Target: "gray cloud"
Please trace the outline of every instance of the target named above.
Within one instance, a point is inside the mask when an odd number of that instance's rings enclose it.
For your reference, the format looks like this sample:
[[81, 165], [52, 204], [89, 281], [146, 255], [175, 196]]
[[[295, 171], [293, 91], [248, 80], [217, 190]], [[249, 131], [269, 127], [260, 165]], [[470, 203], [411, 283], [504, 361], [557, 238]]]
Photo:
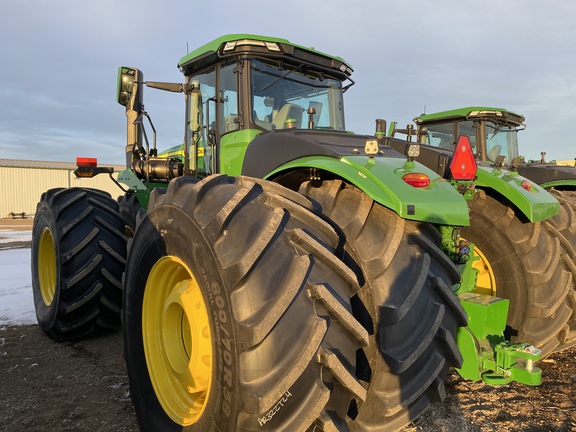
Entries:
[[[455, 0], [382, 2], [378, 0], [352, 3], [338, 0], [314, 2], [295, 0], [286, 7], [271, 8], [269, 1], [249, 0], [240, 9], [235, 1], [214, 1], [199, 8], [190, 2], [176, 1], [158, 6], [157, 2], [132, 0], [120, 2], [110, 0], [88, 3], [63, 0], [4, 0], [0, 8], [0, 59], [0, 147], [3, 157], [73, 161], [76, 156], [96, 156], [107, 164], [124, 162], [125, 118], [122, 107], [115, 102], [117, 66], [130, 64], [143, 70], [147, 79], [161, 81], [183, 81], [175, 66], [186, 51], [223, 34], [239, 32], [274, 35], [345, 58], [354, 66], [356, 83], [346, 95], [347, 128], [360, 133], [372, 133], [377, 116], [405, 124], [418, 114], [470, 105], [500, 106], [525, 114], [528, 127], [522, 134], [523, 154], [534, 159], [544, 149], [550, 158], [565, 159], [576, 157], [571, 140], [563, 137], [576, 113], [576, 58], [573, 54], [576, 38], [576, 7], [572, 2], [527, 0], [497, 1], [470, 4]], [[145, 105], [158, 131], [158, 145], [165, 148], [181, 142], [183, 133], [183, 97], [146, 89]]]

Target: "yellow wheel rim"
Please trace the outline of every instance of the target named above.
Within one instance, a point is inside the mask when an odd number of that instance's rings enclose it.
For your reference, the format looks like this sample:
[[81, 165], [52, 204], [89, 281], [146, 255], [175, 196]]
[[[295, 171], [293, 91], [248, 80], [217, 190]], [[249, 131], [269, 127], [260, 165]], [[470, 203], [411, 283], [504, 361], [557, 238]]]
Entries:
[[496, 296], [497, 290], [497, 286], [494, 272], [488, 260], [483, 252], [475, 244], [474, 246], [473, 252], [474, 260], [472, 266], [473, 268], [478, 270], [477, 288], [474, 292], [481, 294]]
[[143, 300], [142, 317], [144, 350], [149, 375], [156, 395], [163, 409], [170, 418], [179, 425], [186, 426], [193, 424], [202, 416], [209, 395], [212, 372], [212, 350], [210, 326], [207, 308], [200, 288], [192, 273], [181, 260], [173, 256], [166, 256], [157, 261], [153, 267], [148, 278]]
[[38, 273], [38, 280], [40, 292], [43, 301], [46, 306], [50, 306], [54, 299], [56, 288], [56, 253], [53, 238], [49, 228], [44, 227], [40, 236], [37, 259]]

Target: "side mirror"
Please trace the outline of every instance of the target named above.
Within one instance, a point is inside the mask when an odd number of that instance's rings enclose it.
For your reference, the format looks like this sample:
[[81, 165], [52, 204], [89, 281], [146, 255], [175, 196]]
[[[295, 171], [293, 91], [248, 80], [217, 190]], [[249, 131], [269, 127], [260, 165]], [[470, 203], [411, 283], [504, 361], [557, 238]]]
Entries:
[[127, 110], [131, 110], [140, 111], [141, 105], [141, 87], [143, 80], [143, 75], [141, 71], [135, 68], [129, 67], [118, 67], [117, 90], [117, 94], [116, 99], [119, 104], [126, 107]]

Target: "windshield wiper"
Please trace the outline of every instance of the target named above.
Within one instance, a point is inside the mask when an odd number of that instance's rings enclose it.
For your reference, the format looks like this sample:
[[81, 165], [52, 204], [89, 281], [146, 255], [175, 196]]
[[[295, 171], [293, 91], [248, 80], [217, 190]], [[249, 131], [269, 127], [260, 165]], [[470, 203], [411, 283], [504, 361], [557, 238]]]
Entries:
[[273, 85], [277, 82], [284, 78], [291, 73], [296, 71], [301, 68], [302, 64], [300, 64], [294, 69], [290, 69], [267, 85], [262, 88], [263, 89], [255, 90], [256, 93], [259, 93], [267, 89]]
[[496, 125], [495, 129], [492, 135], [489, 139], [492, 140], [495, 136], [500, 130], [502, 126], [503, 125]]

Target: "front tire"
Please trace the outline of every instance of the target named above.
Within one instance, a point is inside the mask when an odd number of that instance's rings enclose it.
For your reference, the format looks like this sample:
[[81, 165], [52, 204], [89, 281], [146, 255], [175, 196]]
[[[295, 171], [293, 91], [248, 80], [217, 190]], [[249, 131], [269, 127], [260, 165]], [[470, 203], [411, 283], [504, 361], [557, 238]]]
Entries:
[[122, 298], [122, 274], [125, 268], [126, 240], [123, 231], [124, 224], [115, 201], [106, 192], [84, 188], [57, 188], [45, 192], [37, 206], [32, 233], [32, 285], [35, 309], [38, 322], [42, 330], [56, 341], [72, 340], [89, 335], [100, 329], [118, 329], [120, 325], [120, 314]]
[[350, 301], [358, 287], [355, 274], [334, 255], [341, 247], [343, 240], [330, 226], [300, 204], [311, 206], [302, 196], [273, 183], [241, 177], [212, 176], [198, 183], [189, 176], [173, 180], [166, 189], [156, 189], [151, 196], [149, 211], [139, 225], [131, 242], [125, 282], [124, 339], [131, 394], [141, 429], [151, 431], [269, 431], [346, 430], [345, 417], [351, 400], [364, 400], [365, 390], [355, 377], [356, 350], [367, 343], [367, 332], [354, 318]]

